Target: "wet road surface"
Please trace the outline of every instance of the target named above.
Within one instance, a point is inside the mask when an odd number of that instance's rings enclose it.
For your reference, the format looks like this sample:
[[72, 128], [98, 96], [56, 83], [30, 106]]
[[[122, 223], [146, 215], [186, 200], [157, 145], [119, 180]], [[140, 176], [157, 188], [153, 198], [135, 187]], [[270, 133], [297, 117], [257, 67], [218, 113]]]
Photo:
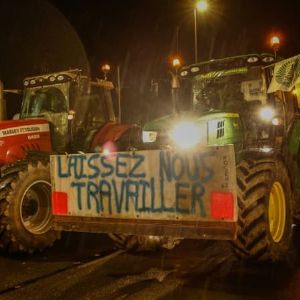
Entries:
[[232, 254], [227, 242], [197, 241], [188, 240], [183, 242], [173, 250], [150, 253], [128, 253], [115, 249], [113, 244], [105, 235], [87, 234], [67, 234], [52, 248], [41, 253], [30, 256], [19, 256], [9, 257], [4, 255], [0, 256], [0, 299], [93, 299], [226, 299], [300, 299], [300, 232], [298, 228], [295, 233], [295, 249], [287, 255], [287, 262], [281, 264], [249, 265], [244, 265], [238, 262]]

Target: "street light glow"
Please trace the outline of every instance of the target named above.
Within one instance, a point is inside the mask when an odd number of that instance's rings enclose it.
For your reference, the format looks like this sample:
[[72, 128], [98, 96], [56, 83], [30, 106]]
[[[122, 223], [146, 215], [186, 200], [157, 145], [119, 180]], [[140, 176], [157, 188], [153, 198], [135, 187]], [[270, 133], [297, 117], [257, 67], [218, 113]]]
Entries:
[[208, 7], [207, 1], [203, 0], [201, 0], [197, 2], [196, 5], [197, 10], [201, 12], [206, 11]]
[[109, 72], [110, 70], [110, 65], [106, 64], [104, 64], [104, 66], [103, 64], [101, 68], [103, 72]]
[[195, 48], [194, 46], [195, 54], [195, 63], [199, 62], [198, 61], [198, 47], [197, 42], [198, 44], [197, 38], [198, 40], [197, 33], [197, 11], [202, 12], [202, 13], [207, 10], [208, 6], [207, 1], [205, 0], [201, 0], [197, 2], [195, 7], [194, 8], [194, 38]]
[[101, 69], [104, 74], [104, 80], [107, 80], [107, 74], [110, 70], [111, 69], [109, 64], [105, 64], [101, 66]]
[[273, 36], [271, 39], [271, 44], [273, 47], [280, 44], [280, 40], [278, 36]]
[[179, 58], [175, 58], [172, 60], [172, 64], [174, 68], [176, 68], [180, 67], [181, 63], [180, 59]]
[[277, 53], [279, 49], [280, 43], [280, 38], [278, 36], [274, 35], [273, 37], [272, 35], [270, 42], [271, 42], [271, 46], [273, 49], [274, 50], [274, 54], [275, 58], [277, 57]]

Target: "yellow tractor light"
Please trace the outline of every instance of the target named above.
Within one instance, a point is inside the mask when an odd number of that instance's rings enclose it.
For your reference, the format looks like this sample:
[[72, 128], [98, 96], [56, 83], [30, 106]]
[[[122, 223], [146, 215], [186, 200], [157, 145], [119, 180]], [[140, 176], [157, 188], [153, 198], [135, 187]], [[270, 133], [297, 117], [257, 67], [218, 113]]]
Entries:
[[157, 137], [157, 132], [155, 131], [143, 131], [142, 135], [142, 139], [144, 143], [152, 143], [156, 141]]

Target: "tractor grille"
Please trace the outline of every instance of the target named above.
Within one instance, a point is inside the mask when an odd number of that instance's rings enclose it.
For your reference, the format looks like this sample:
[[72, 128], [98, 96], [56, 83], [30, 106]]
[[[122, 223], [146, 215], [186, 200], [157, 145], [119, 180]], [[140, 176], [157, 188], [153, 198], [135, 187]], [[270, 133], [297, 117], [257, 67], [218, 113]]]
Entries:
[[33, 143], [29, 144], [26, 144], [21, 146], [21, 148], [25, 155], [28, 151], [40, 151], [40, 145], [37, 143]]
[[225, 120], [221, 120], [223, 121], [218, 121], [217, 126], [217, 139], [223, 137], [224, 135], [225, 129], [224, 131], [225, 127]]

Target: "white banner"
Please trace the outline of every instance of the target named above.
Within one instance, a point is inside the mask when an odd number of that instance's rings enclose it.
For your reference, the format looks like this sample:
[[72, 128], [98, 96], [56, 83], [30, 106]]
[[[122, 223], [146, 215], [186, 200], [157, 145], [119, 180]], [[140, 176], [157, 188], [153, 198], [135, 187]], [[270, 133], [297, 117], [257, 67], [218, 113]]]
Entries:
[[[218, 147], [206, 147], [190, 153], [159, 150], [114, 153], [111, 157], [99, 153], [80, 155], [51, 155], [51, 174], [54, 201], [53, 207], [55, 212], [57, 207], [65, 216], [95, 217], [161, 220], [210, 220], [220, 212], [220, 219], [233, 221], [237, 219], [236, 210], [236, 178], [234, 149], [232, 145]], [[225, 211], [224, 218], [219, 210], [227, 210], [226, 203], [231, 207], [229, 216]]]
[[272, 80], [270, 85], [268, 89], [268, 93], [271, 93], [279, 90], [284, 91], [291, 91], [292, 89], [295, 85], [296, 84], [300, 83], [300, 55], [298, 55], [287, 59], [283, 60], [275, 64], [274, 72]]

